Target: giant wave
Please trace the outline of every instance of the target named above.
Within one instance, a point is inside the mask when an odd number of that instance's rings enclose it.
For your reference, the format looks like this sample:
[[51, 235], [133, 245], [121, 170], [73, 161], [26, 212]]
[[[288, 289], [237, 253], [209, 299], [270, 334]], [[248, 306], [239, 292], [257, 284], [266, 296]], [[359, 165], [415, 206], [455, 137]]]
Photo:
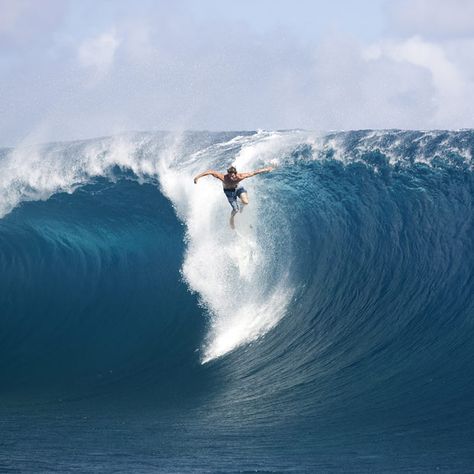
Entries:
[[[333, 469], [324, 454], [350, 447], [359, 453], [353, 469], [400, 468], [432, 469], [442, 464], [462, 470], [470, 466], [474, 385], [473, 174], [474, 133], [470, 131], [360, 131], [319, 134], [296, 130], [283, 132], [207, 133], [136, 133], [107, 138], [4, 149], [0, 154], [0, 308], [0, 371], [4, 406], [17, 406], [19, 398], [26, 407], [41, 393], [43, 400], [125, 396], [134, 398], [147, 391], [157, 407], [172, 407], [190, 431], [211, 425], [219, 435], [230, 432], [242, 447], [265, 437], [289, 455], [298, 451], [304, 469]], [[247, 180], [251, 203], [236, 219], [235, 232], [228, 225], [230, 209], [218, 182], [206, 177], [195, 186], [191, 177], [207, 168], [224, 169], [232, 163], [241, 171], [273, 164], [274, 172]], [[275, 452], [266, 450], [272, 469], [286, 465]], [[183, 472], [200, 466], [177, 463]], [[390, 455], [395, 444], [406, 457]], [[418, 452], [428, 453], [426, 458], [414, 460]], [[349, 471], [350, 455], [341, 469]], [[196, 441], [196, 452], [207, 450]], [[288, 440], [297, 437], [298, 450]]]

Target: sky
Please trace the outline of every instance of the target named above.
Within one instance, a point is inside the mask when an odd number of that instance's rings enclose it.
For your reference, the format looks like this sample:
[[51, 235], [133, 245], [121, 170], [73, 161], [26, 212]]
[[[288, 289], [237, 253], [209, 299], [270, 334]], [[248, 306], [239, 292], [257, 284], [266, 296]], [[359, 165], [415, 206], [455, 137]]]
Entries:
[[321, 131], [376, 128], [429, 129], [474, 128], [474, 0], [261, 0], [0, 0], [0, 146], [15, 146], [22, 143], [81, 139], [138, 130], [243, 130], [300, 128]]

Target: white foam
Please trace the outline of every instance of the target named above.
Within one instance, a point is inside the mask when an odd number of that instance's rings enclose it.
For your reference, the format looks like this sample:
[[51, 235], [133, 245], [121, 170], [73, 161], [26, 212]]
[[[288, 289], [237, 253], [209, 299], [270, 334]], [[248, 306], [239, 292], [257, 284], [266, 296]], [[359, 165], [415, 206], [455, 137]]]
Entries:
[[72, 193], [77, 187], [86, 183], [95, 177], [108, 176], [114, 166], [132, 170], [137, 177], [156, 174], [156, 164], [152, 161], [144, 159], [137, 160], [134, 152], [138, 144], [120, 137], [98, 140], [80, 145], [76, 144], [52, 145], [45, 146], [27, 145], [18, 147], [12, 151], [0, 162], [0, 217], [4, 216], [17, 206], [20, 202], [35, 200], [46, 200], [55, 193], [64, 192]]
[[[293, 293], [286, 274], [273, 275], [272, 268], [278, 256], [272, 253], [271, 239], [275, 237], [274, 229], [263, 229], [260, 203], [264, 188], [258, 186], [259, 177], [255, 177], [245, 183], [250, 195], [250, 203], [242, 214], [237, 214], [235, 218], [236, 230], [230, 229], [229, 218], [231, 209], [223, 193], [221, 183], [211, 177], [201, 178], [197, 184], [193, 184], [193, 176], [204, 170], [215, 167], [220, 155], [224, 151], [226, 160], [230, 160], [228, 149], [221, 144], [186, 160], [169, 155], [167, 159], [160, 162], [159, 176], [163, 192], [169, 197], [187, 228], [187, 249], [181, 272], [191, 289], [198, 293], [202, 304], [209, 314], [209, 331], [202, 348], [202, 363], [208, 362], [260, 337], [277, 324], [284, 314]], [[233, 139], [229, 146], [239, 145], [237, 153], [233, 162], [243, 171], [251, 170], [274, 162], [276, 149], [281, 149], [285, 142], [277, 134], [261, 133], [256, 136]], [[217, 169], [223, 170], [231, 161], [221, 163]]]

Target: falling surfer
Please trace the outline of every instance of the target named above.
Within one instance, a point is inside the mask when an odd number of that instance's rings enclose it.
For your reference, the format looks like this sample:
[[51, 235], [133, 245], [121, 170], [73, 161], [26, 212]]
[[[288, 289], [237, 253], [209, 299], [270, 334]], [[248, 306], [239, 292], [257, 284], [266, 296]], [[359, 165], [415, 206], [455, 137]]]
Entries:
[[[194, 177], [194, 182], [196, 185], [199, 178], [210, 175], [219, 180], [223, 183], [223, 190], [232, 208], [230, 223], [231, 228], [234, 229], [235, 227], [234, 219], [237, 212], [242, 211], [244, 206], [249, 203], [247, 192], [243, 186], [239, 186], [240, 182], [245, 179], [259, 174], [272, 171], [273, 167], [262, 168], [251, 172], [238, 173], [235, 167], [232, 166], [227, 169], [227, 174], [223, 174], [213, 170], [206, 171]], [[239, 197], [242, 207], [239, 204], [238, 199]]]

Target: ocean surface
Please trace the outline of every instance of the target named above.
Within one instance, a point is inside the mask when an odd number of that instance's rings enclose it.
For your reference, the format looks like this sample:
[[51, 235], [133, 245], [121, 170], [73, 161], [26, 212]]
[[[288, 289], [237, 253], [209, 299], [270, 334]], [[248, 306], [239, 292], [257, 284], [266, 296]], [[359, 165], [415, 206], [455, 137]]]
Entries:
[[[136, 133], [79, 141], [0, 149], [0, 473], [83, 472], [171, 473], [244, 472], [419, 472], [474, 472], [474, 131], [358, 131], [323, 133], [297, 131]], [[208, 169], [224, 170], [233, 163], [242, 172], [273, 165], [274, 171], [245, 180], [251, 204], [235, 217], [235, 231], [229, 226], [230, 208], [219, 181], [207, 176], [194, 185], [193, 176]]]

